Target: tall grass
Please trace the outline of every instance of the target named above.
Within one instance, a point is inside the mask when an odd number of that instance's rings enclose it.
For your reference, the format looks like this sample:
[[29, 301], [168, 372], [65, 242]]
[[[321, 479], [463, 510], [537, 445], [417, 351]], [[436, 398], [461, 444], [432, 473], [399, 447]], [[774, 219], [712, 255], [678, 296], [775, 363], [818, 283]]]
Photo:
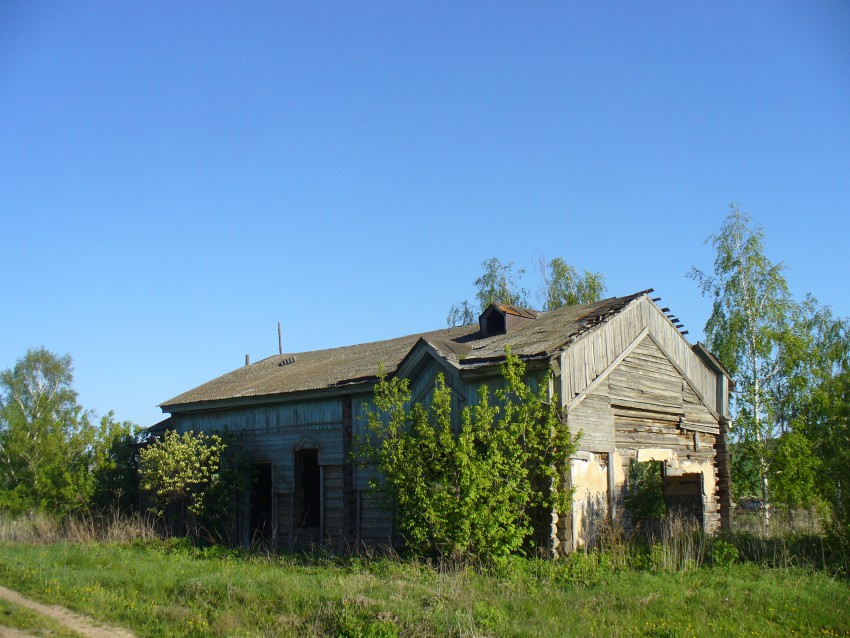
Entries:
[[138, 540], [147, 541], [160, 538], [155, 519], [137, 514], [125, 515], [116, 512], [99, 516], [92, 515], [61, 518], [42, 512], [35, 512], [26, 516], [11, 516], [4, 512], [0, 512], [0, 542], [39, 544], [61, 542], [86, 543], [105, 542], [130, 543]]
[[[597, 581], [599, 574], [632, 570], [671, 573], [691, 571], [705, 566], [724, 567], [736, 562], [748, 562], [772, 569], [806, 569], [846, 577], [850, 576], [850, 547], [842, 538], [823, 534], [802, 533], [792, 528], [754, 528], [719, 536], [711, 536], [702, 532], [697, 521], [677, 516], [668, 517], [627, 533], [615, 523], [599, 524], [591, 545], [583, 547], [565, 559], [553, 562], [551, 568], [560, 576], [546, 576], [575, 583]], [[0, 511], [0, 542], [23, 544], [76, 543], [128, 543], [167, 540], [163, 526], [155, 519], [137, 514], [123, 515], [116, 512], [107, 515], [60, 518], [42, 512], [16, 518]], [[312, 563], [319, 560], [335, 564], [366, 564], [378, 561], [400, 561], [400, 556], [391, 548], [351, 544], [332, 548], [316, 547], [306, 560]], [[468, 569], [504, 573], [505, 566], [518, 564], [512, 560], [484, 563], [460, 559], [444, 560], [425, 563], [443, 573], [455, 573]], [[228, 550], [220, 546], [196, 551], [200, 554], [278, 558], [279, 551], [265, 539], [257, 539], [246, 552]], [[165, 545], [191, 549], [192, 542], [185, 538], [175, 546], [173, 539]], [[284, 560], [303, 560], [304, 554], [283, 554]], [[550, 567], [535, 567], [539, 571], [547, 571]]]

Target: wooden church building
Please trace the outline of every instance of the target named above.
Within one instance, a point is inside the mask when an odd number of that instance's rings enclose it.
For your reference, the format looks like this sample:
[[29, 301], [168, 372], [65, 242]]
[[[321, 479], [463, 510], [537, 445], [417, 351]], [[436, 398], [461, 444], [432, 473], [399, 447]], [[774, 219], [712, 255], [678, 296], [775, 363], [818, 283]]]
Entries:
[[257, 470], [242, 528], [244, 543], [262, 536], [284, 548], [304, 548], [321, 543], [391, 543], [394, 539], [394, 516], [368, 488], [373, 473], [350, 462], [351, 446], [365, 426], [365, 413], [370, 407], [380, 364], [387, 374], [408, 377], [414, 400], [422, 400], [431, 390], [437, 373], [442, 372], [458, 409], [476, 399], [480, 383], [498, 384], [506, 347], [526, 362], [529, 375], [541, 380], [551, 370], [550, 392], [560, 405], [572, 433], [580, 433], [579, 450], [573, 457], [568, 478], [575, 490], [571, 511], [553, 513], [551, 526], [537, 538], [551, 553], [567, 552], [593, 543], [598, 524], [612, 517], [629, 526], [630, 514], [624, 505], [631, 463], [653, 461], [661, 466], [665, 503], [695, 517], [707, 533], [730, 525], [729, 464], [727, 446], [730, 379], [727, 372], [701, 344], [691, 345], [665, 312], [645, 292], [542, 313], [493, 303], [481, 314], [479, 323], [370, 343], [317, 351], [274, 356], [245, 366], [162, 403], [168, 428], [178, 431], [236, 431]]

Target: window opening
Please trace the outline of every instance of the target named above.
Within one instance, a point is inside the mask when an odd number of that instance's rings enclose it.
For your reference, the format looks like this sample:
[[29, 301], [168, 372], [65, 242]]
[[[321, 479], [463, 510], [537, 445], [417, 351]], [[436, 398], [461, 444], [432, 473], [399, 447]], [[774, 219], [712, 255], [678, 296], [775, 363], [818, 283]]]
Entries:
[[296, 515], [298, 519], [298, 525], [302, 527], [315, 528], [320, 526], [321, 491], [320, 486], [320, 469], [318, 459], [318, 449], [304, 449], [295, 452], [296, 492]]

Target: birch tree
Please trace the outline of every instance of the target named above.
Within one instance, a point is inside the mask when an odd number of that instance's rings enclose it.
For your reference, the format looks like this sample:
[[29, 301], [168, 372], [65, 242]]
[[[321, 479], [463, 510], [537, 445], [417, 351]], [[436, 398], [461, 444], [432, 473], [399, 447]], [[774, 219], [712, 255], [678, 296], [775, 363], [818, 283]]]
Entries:
[[600, 300], [606, 292], [605, 279], [604, 275], [586, 270], [580, 275], [576, 268], [566, 263], [564, 259], [557, 257], [547, 263], [544, 257], [540, 257], [537, 267], [543, 280], [538, 294], [542, 301], [544, 310], [551, 310], [567, 306], [594, 302]]
[[82, 490], [77, 479], [86, 475], [88, 468], [85, 452], [92, 442], [92, 427], [88, 416], [77, 402], [77, 394], [73, 388], [72, 362], [69, 355], [58, 356], [42, 348], [29, 350], [11, 369], [0, 372], [0, 506], [15, 512], [37, 509], [66, 510], [75, 506]]
[[[530, 302], [529, 291], [519, 283], [526, 272], [523, 268], [515, 268], [513, 262], [503, 262], [495, 257], [482, 262], [483, 274], [474, 281], [476, 303], [465, 300], [453, 305], [447, 318], [448, 326], [475, 324], [479, 315], [493, 302], [527, 308]], [[542, 281], [538, 288], [538, 297], [543, 306], [543, 310], [551, 310], [571, 305], [589, 303], [601, 299], [606, 291], [604, 275], [586, 270], [582, 273], [559, 257], [548, 262], [540, 256], [536, 269]]]
[[59, 356], [43, 348], [30, 349], [11, 369], [0, 372], [0, 508], [16, 514], [38, 509], [64, 515], [120, 506], [134, 506], [135, 474], [133, 444], [137, 426], [127, 421], [118, 422], [111, 411], [96, 424], [93, 412], [84, 410], [77, 402], [77, 393], [74, 389], [72, 358], [68, 355]]
[[734, 398], [735, 418], [731, 433], [739, 452], [733, 460], [733, 479], [740, 487], [749, 487], [762, 496], [764, 524], [769, 524], [770, 517], [768, 445], [778, 434], [774, 406], [770, 400], [769, 389], [782, 369], [780, 345], [793, 305], [783, 273], [784, 263], [773, 263], [765, 253], [763, 227], [754, 224], [748, 212], [743, 211], [735, 204], [730, 204], [730, 209], [718, 234], [709, 236], [706, 242], [711, 244], [715, 251], [713, 275], [693, 267], [688, 276], [697, 282], [703, 295], [712, 298], [712, 311], [705, 327], [707, 344], [735, 378], [737, 388]]
[[523, 268], [515, 269], [513, 261], [505, 263], [494, 257], [482, 262], [483, 274], [473, 282], [476, 290], [477, 308], [467, 300], [454, 304], [451, 309], [447, 319], [448, 326], [465, 325], [476, 322], [478, 315], [492, 303], [499, 303], [523, 307], [528, 305], [528, 290], [521, 286], [520, 282], [525, 272]]

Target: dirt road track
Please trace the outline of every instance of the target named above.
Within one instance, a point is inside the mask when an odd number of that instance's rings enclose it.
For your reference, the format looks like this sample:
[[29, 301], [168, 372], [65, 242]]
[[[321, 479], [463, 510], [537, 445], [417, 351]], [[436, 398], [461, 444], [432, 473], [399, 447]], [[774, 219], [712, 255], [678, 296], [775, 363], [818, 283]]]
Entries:
[[[67, 628], [89, 638], [135, 638], [134, 634], [124, 629], [98, 624], [92, 619], [78, 614], [59, 606], [48, 606], [26, 598], [14, 591], [0, 586], [0, 597], [12, 603], [32, 610], [44, 616], [52, 619]], [[0, 627], [0, 638], [21, 638], [28, 637], [31, 635], [20, 631], [5, 627]]]

